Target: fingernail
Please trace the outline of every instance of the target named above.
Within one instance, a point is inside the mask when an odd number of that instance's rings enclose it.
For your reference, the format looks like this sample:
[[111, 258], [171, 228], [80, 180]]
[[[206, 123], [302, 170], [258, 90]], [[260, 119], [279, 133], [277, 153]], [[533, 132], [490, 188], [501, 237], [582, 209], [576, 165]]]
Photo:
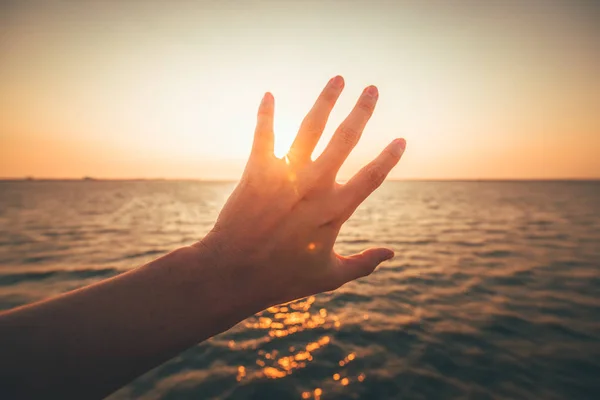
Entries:
[[395, 255], [394, 251], [393, 251], [389, 249], [385, 249], [388, 250], [388, 253], [384, 256], [382, 261], [386, 261], [392, 259]]
[[403, 154], [406, 144], [405, 140], [400, 138], [393, 140], [393, 141], [390, 146], [391, 147], [388, 147], [390, 152], [394, 157], [398, 157], [398, 158]]
[[343, 78], [340, 76], [338, 75], [331, 79], [331, 86], [338, 89], [342, 87], [344, 83]]
[[399, 138], [394, 140], [395, 144], [403, 151], [405, 150], [406, 146], [406, 140], [402, 138]]
[[270, 92], [266, 92], [263, 97], [261, 102], [261, 106], [265, 106], [271, 103], [273, 98], [272, 94]]
[[374, 86], [369, 86], [366, 90], [366, 94], [374, 98], [377, 98], [378, 96], [378, 89]]

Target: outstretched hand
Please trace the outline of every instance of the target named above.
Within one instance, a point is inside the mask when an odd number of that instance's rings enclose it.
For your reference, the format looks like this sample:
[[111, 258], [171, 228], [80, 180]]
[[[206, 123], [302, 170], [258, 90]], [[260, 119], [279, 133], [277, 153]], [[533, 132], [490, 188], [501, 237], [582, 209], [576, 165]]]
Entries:
[[335, 254], [333, 247], [340, 228], [364, 199], [376, 189], [399, 160], [405, 148], [404, 139], [396, 139], [374, 160], [343, 185], [335, 182], [338, 170], [356, 144], [375, 107], [379, 92], [372, 86], [366, 88], [351, 113], [339, 127], [323, 153], [312, 162], [311, 155], [322, 133], [330, 113], [343, 88], [343, 78], [335, 77], [327, 85], [306, 117], [287, 156], [280, 160], [273, 155], [273, 132], [274, 100], [270, 93], [265, 94], [260, 107], [252, 152], [242, 179], [227, 202], [211, 232], [194, 245], [183, 247], [140, 267], [119, 275], [47, 300], [0, 313], [0, 348], [0, 392], [11, 398], [101, 398], [191, 346], [225, 330], [247, 317], [267, 307], [338, 287], [349, 281], [371, 273], [378, 264], [394, 256], [390, 249], [374, 248], [348, 257]]
[[313, 161], [311, 156], [344, 85], [343, 77], [337, 76], [330, 80], [301, 124], [299, 131], [287, 155], [281, 159], [274, 156], [274, 98], [269, 92], [264, 95], [259, 109], [252, 151], [242, 178], [224, 207], [212, 231], [196, 245], [209, 251], [228, 282], [238, 282], [240, 291], [247, 282], [256, 282], [264, 288], [265, 302], [269, 305], [288, 301], [320, 292], [336, 289], [345, 283], [371, 273], [380, 263], [393, 257], [393, 251], [385, 248], [372, 248], [350, 256], [339, 255], [332, 249], [340, 228], [362, 202], [377, 188], [400, 159], [406, 146], [405, 139], [396, 139], [387, 146], [378, 157], [363, 168], [345, 184], [338, 184], [335, 179], [338, 171], [358, 141], [377, 103], [378, 91], [374, 85], [364, 90], [352, 111], [337, 129], [324, 151]]

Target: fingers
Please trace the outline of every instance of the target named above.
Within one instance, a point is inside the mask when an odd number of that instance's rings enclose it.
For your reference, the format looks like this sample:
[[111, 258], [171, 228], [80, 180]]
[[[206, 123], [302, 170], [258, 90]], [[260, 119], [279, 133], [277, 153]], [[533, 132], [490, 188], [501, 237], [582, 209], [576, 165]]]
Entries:
[[364, 129], [374, 110], [378, 97], [378, 89], [374, 86], [369, 86], [364, 90], [357, 103], [349, 115], [335, 132], [331, 140], [323, 152], [315, 162], [317, 168], [319, 169], [321, 174], [335, 177], [339, 169], [357, 143]]
[[338, 265], [336, 267], [336, 279], [338, 279], [338, 285], [340, 286], [345, 283], [371, 274], [379, 264], [394, 257], [394, 253], [392, 250], [385, 248], [371, 248], [354, 255], [346, 257], [340, 257]]
[[311, 155], [321, 136], [325, 127], [330, 114], [344, 87], [344, 79], [340, 76], [336, 76], [330, 80], [321, 93], [312, 108], [306, 116], [301, 125], [298, 133], [287, 156], [295, 163], [303, 164], [310, 161]]
[[344, 185], [339, 188], [339, 195], [341, 202], [342, 218], [345, 219], [349, 218], [359, 205], [376, 189], [381, 185], [391, 170], [399, 161], [406, 147], [406, 141], [403, 139], [395, 139], [381, 152], [379, 156], [364, 167]]
[[254, 136], [254, 140], [252, 150], [252, 155], [258, 157], [267, 157], [273, 154], [274, 150], [274, 134], [273, 130], [274, 108], [274, 99], [271, 93], [266, 92], [259, 107], [257, 118], [257, 123]]

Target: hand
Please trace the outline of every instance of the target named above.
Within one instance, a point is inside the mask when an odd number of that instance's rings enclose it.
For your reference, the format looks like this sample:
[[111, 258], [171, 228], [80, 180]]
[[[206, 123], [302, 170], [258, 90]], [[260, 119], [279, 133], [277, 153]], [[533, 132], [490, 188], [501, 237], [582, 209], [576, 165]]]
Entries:
[[267, 93], [261, 104], [252, 152], [242, 179], [223, 209], [212, 231], [198, 243], [181, 248], [147, 264], [117, 276], [48, 300], [0, 313], [0, 343], [10, 344], [0, 348], [0, 387], [8, 388], [10, 398], [102, 398], [131, 380], [193, 345], [227, 329], [252, 314], [270, 306], [336, 288], [351, 280], [367, 275], [381, 262], [394, 256], [390, 249], [375, 248], [347, 257], [336, 254], [332, 249], [339, 229], [366, 197], [377, 188], [400, 158], [405, 148], [405, 140], [395, 139], [381, 154], [344, 185], [334, 182], [338, 170], [360, 137], [377, 101], [377, 89], [371, 86], [364, 91], [354, 109], [338, 129], [324, 152], [313, 162], [310, 156], [321, 135], [331, 110], [343, 87], [342, 77], [336, 77], [330, 81], [305, 119], [288, 155], [282, 160], [273, 155], [273, 97]]
[[252, 151], [242, 178], [222, 210], [212, 231], [195, 246], [204, 248], [214, 255], [216, 263], [225, 276], [224, 282], [237, 282], [235, 290], [241, 291], [250, 286], [254, 296], [263, 295], [263, 307], [338, 288], [345, 283], [371, 273], [380, 263], [393, 257], [393, 251], [385, 248], [372, 248], [348, 257], [337, 254], [333, 249], [340, 228], [356, 209], [384, 180], [403, 154], [406, 143], [404, 139], [396, 139], [384, 149], [382, 153], [345, 184], [338, 184], [335, 180], [338, 170], [358, 141], [375, 107], [378, 97], [378, 89], [371, 85], [364, 90], [353, 110], [336, 131], [323, 153], [312, 162], [311, 155], [323, 131], [331, 111], [344, 86], [343, 78], [338, 76], [330, 80], [305, 118], [287, 156], [282, 159], [274, 157], [274, 135], [273, 131], [274, 99], [270, 93], [265, 94], [260, 105]]

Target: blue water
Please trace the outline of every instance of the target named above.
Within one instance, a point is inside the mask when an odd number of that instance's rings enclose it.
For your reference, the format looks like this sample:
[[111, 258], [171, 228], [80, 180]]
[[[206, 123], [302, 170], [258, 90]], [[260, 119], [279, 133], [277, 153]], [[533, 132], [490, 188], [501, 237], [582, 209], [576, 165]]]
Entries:
[[[591, 399], [600, 397], [600, 182], [387, 182], [360, 208], [340, 233], [336, 250], [345, 254], [378, 244], [396, 249], [397, 257], [381, 266], [376, 273], [333, 292], [272, 308], [242, 322], [229, 331], [192, 348], [116, 392], [111, 399], [271, 399], [294, 398], [351, 399], [453, 399]], [[96, 181], [34, 182], [0, 182], [0, 309], [8, 309], [113, 276], [199, 238], [209, 230], [234, 183], [155, 181]]]

